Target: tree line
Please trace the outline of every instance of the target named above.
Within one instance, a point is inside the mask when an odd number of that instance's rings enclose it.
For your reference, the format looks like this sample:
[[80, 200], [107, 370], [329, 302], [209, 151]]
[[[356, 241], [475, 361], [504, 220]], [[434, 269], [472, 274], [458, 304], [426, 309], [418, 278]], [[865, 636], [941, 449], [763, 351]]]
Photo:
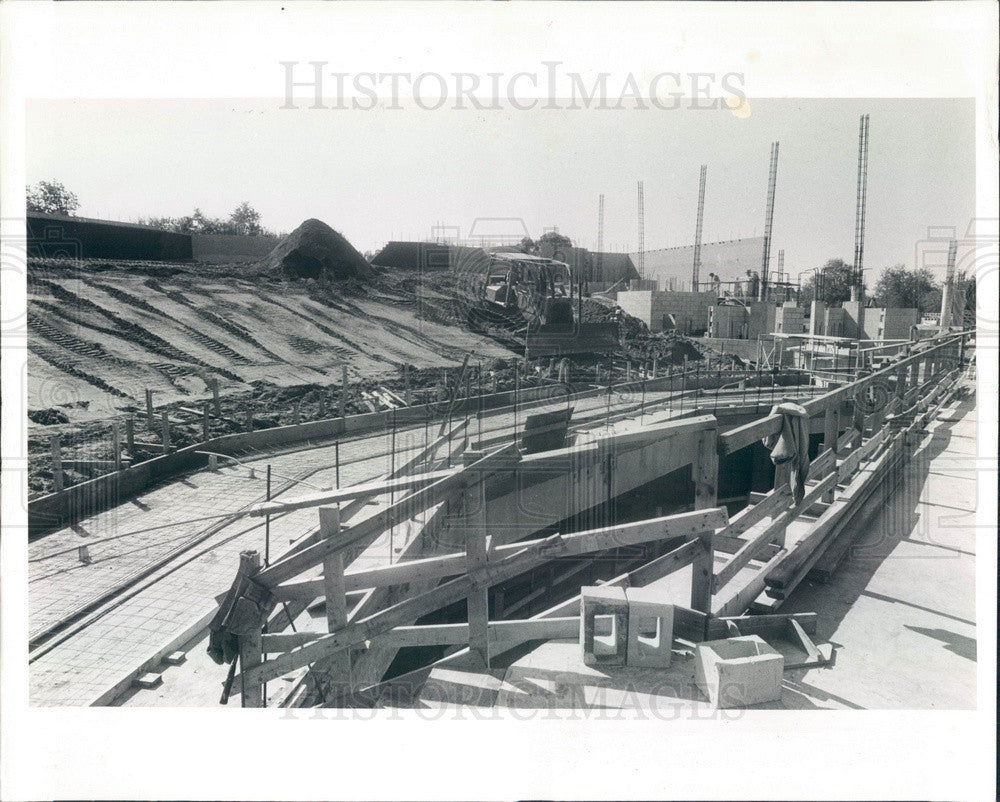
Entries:
[[[931, 271], [925, 268], [909, 269], [904, 264], [897, 264], [883, 270], [870, 295], [875, 305], [880, 307], [917, 308], [922, 314], [940, 311], [943, 288]], [[799, 298], [800, 304], [807, 305], [816, 299], [828, 305], [838, 304], [850, 299], [853, 267], [842, 259], [832, 259], [812, 273], [807, 281], [803, 282]], [[965, 283], [967, 296], [966, 309], [975, 310], [975, 281], [967, 281], [963, 271], [956, 274], [956, 284]]]
[[[219, 234], [273, 236], [279, 235], [261, 225], [261, 214], [247, 202], [243, 202], [234, 209], [227, 218], [214, 217], [207, 215], [197, 208], [189, 215], [178, 217], [151, 217], [139, 218], [136, 223], [163, 230], [189, 234]], [[35, 185], [26, 187], [26, 203], [27, 211], [73, 216], [80, 205], [77, 195], [57, 181], [39, 181]]]

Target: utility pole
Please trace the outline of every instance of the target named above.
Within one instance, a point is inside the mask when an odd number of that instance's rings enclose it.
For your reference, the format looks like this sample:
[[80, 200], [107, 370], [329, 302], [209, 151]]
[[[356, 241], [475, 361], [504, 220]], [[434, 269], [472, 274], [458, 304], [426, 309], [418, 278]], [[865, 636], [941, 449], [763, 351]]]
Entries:
[[639, 263], [637, 267], [641, 279], [645, 279], [644, 267], [645, 263], [644, 246], [644, 203], [643, 182], [639, 180], [638, 185], [638, 257]]
[[854, 269], [851, 290], [851, 301], [863, 302], [863, 269], [864, 235], [866, 211], [867, 182], [868, 166], [868, 127], [869, 115], [865, 114], [860, 117], [859, 134], [855, 242], [854, 257]]
[[955, 293], [954, 281], [955, 277], [955, 266], [957, 250], [957, 240], [950, 241], [947, 259], [946, 277], [942, 295], [939, 322], [939, 332], [946, 332], [951, 325], [953, 297]]
[[605, 195], [600, 193], [599, 197], [598, 220], [597, 249], [598, 253], [603, 253], [604, 247], [604, 226], [605, 204]]
[[692, 291], [697, 292], [700, 280], [701, 256], [703, 221], [704, 206], [707, 172], [707, 165], [701, 165], [695, 237], [692, 277]]
[[767, 287], [773, 218], [779, 147], [779, 142], [772, 142], [771, 149], [768, 185], [765, 216], [764, 239], [760, 276], [758, 301], [764, 301], [767, 297]]

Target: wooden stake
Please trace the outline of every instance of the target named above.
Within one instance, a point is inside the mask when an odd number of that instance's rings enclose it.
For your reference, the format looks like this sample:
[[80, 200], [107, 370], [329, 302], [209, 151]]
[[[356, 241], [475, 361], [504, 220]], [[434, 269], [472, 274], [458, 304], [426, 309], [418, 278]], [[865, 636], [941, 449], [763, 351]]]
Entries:
[[213, 397], [214, 412], [217, 418], [221, 418], [221, 405], [219, 393], [219, 380], [213, 377], [210, 381], [210, 387]]
[[145, 395], [147, 424], [150, 429], [154, 426], [154, 416], [152, 396], [153, 396], [153, 390], [149, 389], [145, 389]]
[[[824, 433], [823, 450], [832, 450], [836, 460], [837, 446], [837, 442], [839, 437], [840, 417], [839, 405], [827, 407], [824, 413]], [[822, 499], [827, 503], [832, 503], [833, 499], [833, 490], [831, 489]]]
[[253, 426], [253, 414], [251, 409], [247, 408], [245, 411], [245, 415], [247, 431], [252, 433], [254, 431]]
[[120, 423], [116, 418], [112, 424], [112, 442], [114, 466], [114, 470], [118, 472], [122, 470], [121, 447]]
[[348, 369], [346, 364], [342, 366], [341, 388], [340, 401], [339, 415], [341, 418], [346, 417], [348, 385]]
[[300, 425], [300, 408], [301, 402], [297, 400], [294, 402], [293, 409], [293, 425]]
[[[486, 500], [484, 475], [480, 475], [476, 483], [467, 491], [464, 499], [466, 506], [466, 572], [472, 572], [487, 562]], [[489, 622], [488, 587], [478, 587], [474, 585], [467, 597], [467, 605], [469, 629], [469, 646], [472, 657], [479, 665], [489, 668], [488, 627]], [[479, 508], [477, 526], [471, 521], [470, 507], [474, 492], [478, 495]]]
[[[700, 434], [698, 438], [698, 447], [695, 459], [692, 465], [692, 477], [695, 483], [695, 511], [715, 506], [717, 497], [718, 456], [716, 448], [717, 430], [709, 429]], [[711, 533], [701, 537], [707, 550], [692, 563], [691, 608], [706, 613], [711, 613], [712, 580], [714, 567], [712, 539]]]
[[134, 429], [134, 419], [131, 415], [125, 420], [126, 444], [129, 456], [134, 464], [135, 460]]
[[164, 408], [161, 412], [161, 437], [164, 453], [166, 453], [171, 448], [170, 431], [169, 424], [168, 409]]
[[[256, 625], [249, 627], [247, 631], [238, 633], [239, 653], [242, 687], [241, 698], [243, 707], [260, 708], [265, 704], [263, 683], [247, 678], [248, 673], [262, 663], [262, 621]], [[260, 554], [254, 550], [241, 551], [239, 573], [249, 576], [256, 574], [260, 569]]]
[[203, 407], [202, 425], [203, 431], [203, 442], [207, 442], [210, 438], [209, 423], [209, 402], [204, 402]]
[[50, 450], [52, 466], [53, 484], [53, 492], [61, 492], [64, 488], [64, 480], [61, 455], [61, 439], [59, 435], [53, 435], [50, 439]]
[[[325, 558], [323, 565], [324, 590], [328, 631], [333, 632], [346, 626], [348, 621], [344, 577], [343, 552], [339, 551]], [[344, 650], [332, 655], [328, 663], [324, 661], [324, 668], [328, 668], [328, 676], [335, 684], [349, 684], [351, 679], [351, 659], [349, 650]], [[321, 539], [335, 538], [340, 532], [340, 511], [338, 507], [331, 506], [319, 508]]]

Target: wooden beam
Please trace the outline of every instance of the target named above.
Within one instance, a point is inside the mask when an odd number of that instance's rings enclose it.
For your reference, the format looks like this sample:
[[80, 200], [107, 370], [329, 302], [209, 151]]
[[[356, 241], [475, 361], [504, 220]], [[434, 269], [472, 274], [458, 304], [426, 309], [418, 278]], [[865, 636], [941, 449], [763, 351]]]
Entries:
[[[917, 363], [927, 355], [958, 342], [957, 338], [913, 356], [905, 358], [867, 376], [837, 388], [802, 404], [811, 418], [830, 407], [852, 398], [866, 386], [876, 380], [889, 377], [901, 367]], [[768, 435], [780, 433], [781, 415], [769, 415], [768, 416], [736, 428], [719, 436], [719, 455], [732, 453], [746, 447]]]
[[459, 472], [460, 468], [435, 471], [427, 473], [391, 478], [348, 486], [339, 489], [274, 501], [255, 504], [247, 514], [252, 517], [259, 517], [289, 512], [300, 509], [337, 504], [343, 501], [366, 499], [376, 496], [421, 488]]
[[460, 469], [437, 481], [425, 486], [400, 500], [373, 516], [343, 531], [338, 537], [319, 542], [285, 558], [262, 571], [257, 578], [260, 583], [272, 587], [321, 562], [327, 554], [346, 547], [382, 532], [391, 527], [411, 518], [416, 514], [442, 501], [450, 494], [464, 487], [469, 475], [493, 471], [497, 463], [508, 461], [510, 456], [516, 453], [516, 446], [511, 444], [492, 452], [469, 467]]
[[[699, 435], [697, 455], [692, 467], [692, 476], [695, 486], [695, 496], [694, 505], [696, 511], [714, 506], [717, 498], [718, 464], [719, 459], [716, 448], [717, 431], [712, 429], [704, 431]], [[709, 614], [711, 607], [713, 560], [711, 534], [702, 537], [707, 553], [698, 557], [693, 564], [692, 570], [691, 607]]]
[[771, 517], [789, 506], [791, 499], [791, 491], [789, 486], [785, 484], [768, 492], [757, 502], [743, 509], [732, 518], [726, 528], [716, 533], [716, 539], [731, 537], [736, 538], [748, 531], [765, 518]]
[[[488, 604], [488, 586], [479, 586], [473, 585], [466, 599], [469, 629], [468, 634], [468, 645], [473, 659], [480, 665], [488, 669], [490, 665], [488, 642], [489, 609]], [[469, 507], [473, 497], [471, 492], [466, 494], [463, 499], [466, 506], [466, 571], [473, 573], [483, 567], [487, 562], [486, 502], [485, 481], [481, 479], [473, 487], [478, 502], [477, 521], [478, 525], [472, 525]]]
[[[323, 564], [323, 577], [326, 608], [327, 627], [329, 632], [334, 632], [346, 626], [348, 619], [344, 575], [343, 552], [337, 552], [327, 556]], [[323, 666], [325, 672], [335, 684], [349, 683], [351, 676], [351, 665], [350, 652], [346, 650], [332, 655], [327, 665]], [[340, 522], [339, 509], [335, 507], [320, 507], [319, 512], [321, 532], [324, 539], [336, 538], [340, 531]]]
[[777, 516], [726, 563], [714, 577], [713, 592], [718, 593], [744, 567], [750, 562], [763, 545], [767, 544], [825, 493], [835, 487], [837, 482], [837, 474], [831, 473], [805, 494], [801, 502]]
[[[727, 514], [723, 508], [713, 508], [627, 524], [615, 525], [563, 536], [561, 556], [575, 556], [622, 546], [640, 545], [647, 542], [684, 538], [695, 538], [698, 534], [726, 526]], [[462, 552], [434, 557], [403, 562], [344, 574], [345, 588], [348, 592], [377, 587], [438, 579], [464, 573], [466, 556]], [[276, 600], [311, 599], [323, 594], [323, 579], [312, 579], [285, 583], [275, 586], [272, 591]], [[542, 538], [495, 547], [488, 557], [495, 561], [543, 543]]]
[[730, 623], [738, 628], [741, 636], [756, 635], [780, 635], [785, 633], [792, 620], [806, 633], [813, 634], [817, 631], [818, 621], [818, 615], [814, 612], [803, 613], [739, 616], [715, 616], [710, 619], [708, 627], [708, 639], [719, 639], [728, 637]]
[[341, 650], [359, 645], [382, 633], [467, 597], [473, 586], [488, 586], [516, 576], [535, 564], [540, 554], [559, 555], [561, 538], [557, 535], [543, 541], [539, 546], [527, 549], [495, 563], [490, 563], [472, 573], [446, 582], [416, 596], [405, 599], [363, 620], [350, 623], [344, 628], [293, 651], [282, 655], [258, 667], [254, 672], [254, 681], [265, 682]]
[[[267, 662], [256, 670], [255, 679], [264, 682], [312, 662], [336, 651], [358, 645], [396, 626], [402, 625], [468, 596], [474, 586], [486, 587], [513, 578], [543, 561], [557, 557], [569, 556], [570, 550], [562, 537], [556, 535], [537, 542], [495, 562], [491, 561], [472, 573], [449, 581], [419, 595], [402, 601], [361, 621], [349, 624], [341, 630]], [[706, 513], [716, 513], [715, 521], [725, 521], [725, 510], [718, 509], [702, 511]]]

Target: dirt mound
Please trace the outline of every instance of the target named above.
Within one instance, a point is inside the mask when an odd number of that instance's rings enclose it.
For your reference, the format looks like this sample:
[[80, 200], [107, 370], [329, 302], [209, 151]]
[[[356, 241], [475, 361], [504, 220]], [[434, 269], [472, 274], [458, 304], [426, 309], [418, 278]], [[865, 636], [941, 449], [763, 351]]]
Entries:
[[368, 262], [342, 235], [320, 220], [310, 219], [305, 221], [291, 233], [283, 237], [264, 261], [265, 266], [287, 278], [309, 278], [335, 280], [339, 281], [354, 278], [368, 278], [374, 273]]

